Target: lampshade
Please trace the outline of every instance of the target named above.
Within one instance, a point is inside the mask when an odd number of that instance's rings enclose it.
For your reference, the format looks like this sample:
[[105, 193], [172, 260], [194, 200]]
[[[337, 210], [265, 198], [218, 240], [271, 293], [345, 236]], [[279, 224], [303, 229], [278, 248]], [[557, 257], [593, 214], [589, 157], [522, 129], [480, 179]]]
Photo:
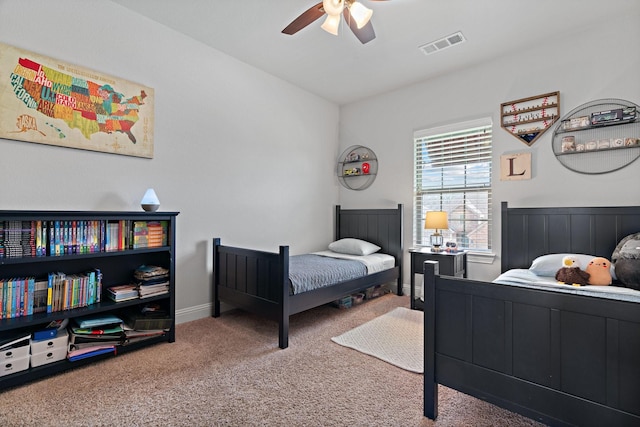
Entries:
[[434, 252], [438, 252], [442, 251], [443, 237], [439, 232], [440, 229], [447, 229], [448, 227], [447, 213], [442, 211], [428, 211], [425, 216], [425, 222], [424, 229], [435, 229], [435, 233], [430, 236], [431, 250]]
[[325, 12], [329, 15], [335, 15], [339, 16], [342, 12], [344, 8], [344, 0], [323, 0], [323, 8]]
[[437, 229], [435, 230], [444, 229], [448, 229], [448, 222], [447, 213], [442, 211], [428, 211], [426, 214], [424, 228], [427, 229]]
[[337, 36], [338, 34], [338, 30], [340, 22], [340, 15], [327, 15], [327, 16], [324, 22], [321, 26], [321, 28], [329, 33]]
[[372, 16], [373, 11], [360, 3], [356, 1], [354, 1], [349, 8], [351, 15], [356, 22], [357, 28], [361, 28], [368, 23]]

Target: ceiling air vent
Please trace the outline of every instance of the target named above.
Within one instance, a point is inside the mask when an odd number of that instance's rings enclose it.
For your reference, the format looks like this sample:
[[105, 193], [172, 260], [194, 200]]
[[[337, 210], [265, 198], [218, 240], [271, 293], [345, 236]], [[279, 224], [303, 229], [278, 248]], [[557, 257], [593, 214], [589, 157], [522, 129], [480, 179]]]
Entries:
[[424, 53], [428, 55], [450, 47], [461, 43], [465, 41], [464, 35], [460, 32], [455, 33], [450, 35], [423, 45], [419, 47]]

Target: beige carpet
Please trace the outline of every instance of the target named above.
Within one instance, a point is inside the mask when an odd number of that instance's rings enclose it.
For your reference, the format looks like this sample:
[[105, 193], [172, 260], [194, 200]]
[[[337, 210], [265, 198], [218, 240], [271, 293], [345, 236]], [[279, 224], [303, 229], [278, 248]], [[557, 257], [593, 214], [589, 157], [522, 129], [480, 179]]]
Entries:
[[439, 388], [440, 400], [438, 421], [434, 423], [423, 416], [423, 376], [392, 366], [381, 360], [333, 343], [331, 339], [399, 307], [409, 307], [409, 298], [389, 294], [348, 309], [340, 309], [327, 305], [291, 317], [289, 349], [280, 350], [277, 345], [277, 324], [240, 311], [226, 312], [218, 319], [206, 318], [178, 325], [176, 342], [160, 344], [128, 354], [119, 355], [103, 361], [0, 393], [0, 426], [128, 426], [293, 426], [437, 426], [536, 426], [533, 421], [444, 387]]
[[423, 312], [403, 307], [397, 307], [391, 311], [332, 339], [336, 343], [378, 358], [408, 371], [419, 373], [424, 373], [424, 319]]

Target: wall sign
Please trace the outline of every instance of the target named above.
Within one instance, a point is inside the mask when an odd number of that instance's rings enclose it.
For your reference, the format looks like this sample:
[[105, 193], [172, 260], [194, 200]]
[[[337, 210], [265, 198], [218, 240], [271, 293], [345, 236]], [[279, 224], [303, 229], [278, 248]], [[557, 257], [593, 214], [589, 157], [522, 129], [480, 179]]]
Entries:
[[531, 179], [531, 152], [524, 152], [514, 154], [502, 155], [500, 159], [500, 177], [501, 181], [527, 180]]
[[557, 121], [560, 116], [560, 95], [559, 91], [507, 102], [501, 104], [501, 127], [529, 146], [533, 144], [551, 125]]
[[154, 102], [154, 89], [137, 84], [0, 43], [0, 138], [149, 158], [153, 157]]

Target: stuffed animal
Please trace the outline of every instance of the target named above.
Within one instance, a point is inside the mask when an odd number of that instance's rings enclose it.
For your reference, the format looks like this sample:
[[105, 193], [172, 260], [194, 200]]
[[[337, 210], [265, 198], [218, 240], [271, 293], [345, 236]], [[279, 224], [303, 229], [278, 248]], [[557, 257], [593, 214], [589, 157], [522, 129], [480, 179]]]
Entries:
[[589, 273], [582, 270], [578, 258], [568, 255], [562, 258], [563, 266], [556, 272], [555, 279], [560, 282], [575, 286], [584, 286], [588, 284], [589, 280]]
[[611, 285], [612, 281], [611, 268], [611, 264], [609, 260], [605, 258], [601, 257], [594, 257], [589, 263], [586, 268], [586, 272], [590, 274], [588, 284], [593, 285], [604, 286]]
[[621, 282], [621, 286], [625, 286], [633, 289], [640, 290], [640, 233], [635, 233], [625, 237], [619, 242], [612, 255], [612, 262], [614, 265], [614, 270], [617, 280]]

